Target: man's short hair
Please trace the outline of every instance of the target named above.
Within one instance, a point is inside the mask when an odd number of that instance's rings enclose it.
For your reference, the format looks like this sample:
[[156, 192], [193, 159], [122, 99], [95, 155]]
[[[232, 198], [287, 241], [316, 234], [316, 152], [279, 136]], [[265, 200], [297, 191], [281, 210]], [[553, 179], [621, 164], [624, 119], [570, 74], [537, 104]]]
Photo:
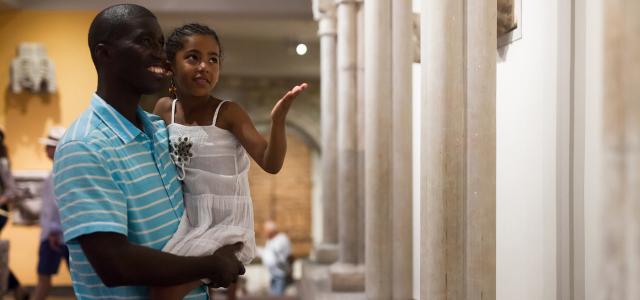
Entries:
[[118, 37], [117, 34], [121, 32], [118, 30], [128, 23], [131, 19], [145, 17], [156, 18], [154, 14], [146, 8], [135, 4], [118, 4], [107, 8], [98, 13], [92, 22], [89, 30], [88, 39], [88, 43], [92, 59], [95, 66], [96, 62], [94, 55], [96, 47], [100, 43], [110, 41]]

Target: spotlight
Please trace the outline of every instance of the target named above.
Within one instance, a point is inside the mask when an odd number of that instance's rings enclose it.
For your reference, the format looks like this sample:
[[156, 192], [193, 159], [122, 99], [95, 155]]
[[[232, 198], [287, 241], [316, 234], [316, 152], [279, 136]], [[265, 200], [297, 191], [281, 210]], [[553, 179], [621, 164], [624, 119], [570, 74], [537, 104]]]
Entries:
[[306, 45], [302, 43], [299, 43], [296, 47], [296, 53], [301, 56], [306, 54], [308, 49]]

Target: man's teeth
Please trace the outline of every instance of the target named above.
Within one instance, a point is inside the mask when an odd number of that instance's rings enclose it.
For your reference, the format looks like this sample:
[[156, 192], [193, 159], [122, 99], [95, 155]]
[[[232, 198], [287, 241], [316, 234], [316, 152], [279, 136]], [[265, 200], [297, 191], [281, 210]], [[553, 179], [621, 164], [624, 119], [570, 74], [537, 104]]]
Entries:
[[153, 66], [146, 69], [153, 73], [157, 74], [161, 74], [161, 75], [165, 74], [165, 70], [163, 68], [159, 67], [153, 67]]

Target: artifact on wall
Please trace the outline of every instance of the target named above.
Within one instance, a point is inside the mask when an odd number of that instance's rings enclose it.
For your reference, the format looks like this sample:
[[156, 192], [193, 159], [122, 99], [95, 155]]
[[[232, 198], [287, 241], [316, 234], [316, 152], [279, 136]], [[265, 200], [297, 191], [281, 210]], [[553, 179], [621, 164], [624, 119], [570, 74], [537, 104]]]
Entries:
[[19, 93], [25, 90], [33, 92], [45, 92], [52, 93], [56, 90], [55, 67], [51, 59], [47, 57], [46, 49], [42, 44], [36, 43], [21, 43], [17, 49], [17, 57], [12, 60], [11, 67], [11, 89], [13, 93]]
[[518, 25], [515, 14], [515, 0], [498, 0], [497, 3], [498, 7], [497, 8], [498, 15], [497, 26], [497, 33], [498, 37], [499, 37], [516, 29]]
[[34, 225], [39, 223], [39, 217], [42, 204], [41, 192], [43, 182], [47, 175], [46, 172], [27, 172], [15, 172], [14, 175], [17, 187], [21, 192], [21, 197], [15, 203], [11, 212], [12, 216], [11, 217], [13, 224], [20, 225]]
[[522, 29], [521, 18], [522, 0], [497, 0], [497, 32], [498, 46], [499, 48], [522, 38]]

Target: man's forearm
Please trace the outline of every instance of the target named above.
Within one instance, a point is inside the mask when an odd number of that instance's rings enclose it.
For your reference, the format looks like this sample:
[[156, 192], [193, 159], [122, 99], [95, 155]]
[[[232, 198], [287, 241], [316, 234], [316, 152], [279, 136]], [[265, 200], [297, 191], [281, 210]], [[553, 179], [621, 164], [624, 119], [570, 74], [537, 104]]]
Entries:
[[98, 275], [107, 286], [137, 285], [156, 286], [165, 286], [185, 283], [207, 277], [216, 267], [215, 261], [206, 257], [184, 257], [129, 243], [124, 236], [113, 233], [97, 233], [80, 237], [80, 242], [84, 252]]

